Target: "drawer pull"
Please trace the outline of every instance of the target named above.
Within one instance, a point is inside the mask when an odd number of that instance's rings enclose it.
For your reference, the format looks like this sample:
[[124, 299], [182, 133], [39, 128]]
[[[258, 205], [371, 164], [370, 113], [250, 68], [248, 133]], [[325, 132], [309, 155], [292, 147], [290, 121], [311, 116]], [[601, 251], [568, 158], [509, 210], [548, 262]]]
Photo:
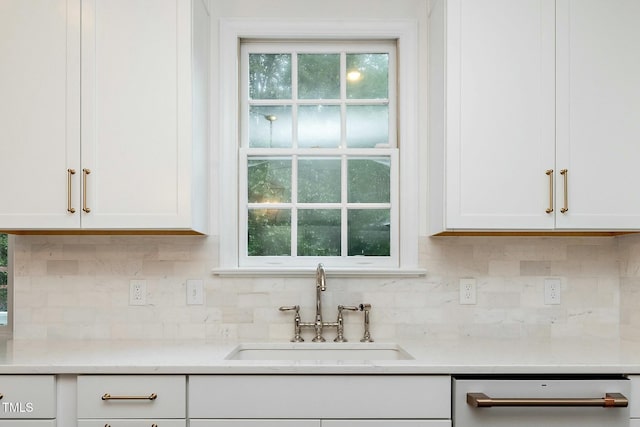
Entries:
[[113, 396], [109, 393], [105, 393], [102, 397], [101, 399], [106, 401], [113, 400], [147, 400], [152, 401], [154, 400], [158, 397], [156, 393], [153, 393], [147, 396]]
[[552, 213], [554, 210], [553, 189], [554, 186], [553, 181], [553, 169], [546, 170], [546, 174], [549, 178], [549, 207], [544, 211], [548, 214]]
[[83, 208], [82, 210], [86, 213], [90, 213], [91, 209], [87, 206], [87, 176], [91, 173], [91, 169], [84, 168], [83, 171]]
[[467, 393], [467, 401], [468, 405], [479, 408], [486, 407], [602, 407], [606, 408], [621, 407], [627, 407], [629, 402], [625, 396], [619, 393], [606, 393], [605, 398], [492, 398], [483, 393]]
[[[151, 427], [158, 427], [158, 425], [154, 423], [154, 424], [151, 425]], [[105, 426], [103, 427], [111, 427], [111, 425], [109, 424], [105, 424]]]

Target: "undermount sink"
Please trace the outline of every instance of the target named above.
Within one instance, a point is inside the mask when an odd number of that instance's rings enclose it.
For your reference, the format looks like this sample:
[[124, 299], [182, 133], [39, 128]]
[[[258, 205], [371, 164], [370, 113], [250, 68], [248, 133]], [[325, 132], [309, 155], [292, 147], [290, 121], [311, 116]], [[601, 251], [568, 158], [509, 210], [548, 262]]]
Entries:
[[290, 360], [294, 361], [307, 360], [313, 361], [322, 360], [351, 361], [405, 360], [410, 360], [414, 358], [402, 348], [395, 344], [371, 343], [262, 343], [258, 344], [240, 344], [225, 357], [226, 360]]

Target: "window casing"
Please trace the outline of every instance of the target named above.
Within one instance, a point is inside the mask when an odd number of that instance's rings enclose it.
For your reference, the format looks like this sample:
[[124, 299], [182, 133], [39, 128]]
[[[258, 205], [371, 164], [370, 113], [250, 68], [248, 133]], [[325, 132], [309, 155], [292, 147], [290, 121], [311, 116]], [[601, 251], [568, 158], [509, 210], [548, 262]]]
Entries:
[[220, 21], [219, 87], [214, 92], [214, 100], [219, 100], [219, 116], [214, 116], [214, 127], [220, 131], [214, 140], [219, 149], [219, 156], [214, 158], [217, 172], [218, 212], [214, 219], [214, 228], [220, 236], [219, 265], [213, 272], [220, 275], [273, 275], [280, 276], [306, 274], [320, 261], [319, 257], [299, 257], [296, 263], [268, 260], [252, 265], [242, 263], [242, 230], [243, 212], [241, 199], [246, 191], [245, 171], [241, 171], [241, 157], [245, 148], [242, 129], [241, 66], [241, 46], [243, 41], [266, 42], [277, 40], [302, 40], [316, 42], [329, 42], [337, 40], [357, 43], [385, 41], [395, 46], [397, 65], [393, 68], [396, 73], [396, 108], [390, 109], [396, 114], [396, 147], [377, 148], [395, 150], [396, 181], [390, 184], [397, 199], [397, 233], [392, 239], [397, 246], [395, 260], [381, 263], [379, 257], [349, 257], [344, 266], [324, 262], [331, 273], [346, 276], [385, 276], [422, 275], [425, 271], [418, 267], [418, 252], [419, 206], [422, 196], [419, 181], [419, 85], [419, 54], [417, 22], [411, 20], [342, 20], [338, 21], [263, 19], [229, 19]]
[[246, 267], [269, 265], [307, 266], [320, 260], [331, 266], [351, 266], [355, 260], [390, 267], [398, 266], [398, 152], [396, 136], [395, 42], [281, 42], [247, 42], [242, 44], [240, 88], [241, 109], [239, 243], [240, 265]]

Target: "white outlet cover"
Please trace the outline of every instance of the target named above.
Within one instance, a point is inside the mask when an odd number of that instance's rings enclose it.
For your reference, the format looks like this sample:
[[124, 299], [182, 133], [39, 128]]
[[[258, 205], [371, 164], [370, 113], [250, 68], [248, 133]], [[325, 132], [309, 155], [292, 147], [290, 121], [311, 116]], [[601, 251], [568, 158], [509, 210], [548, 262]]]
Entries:
[[146, 280], [130, 280], [129, 305], [134, 305], [141, 306], [146, 305]]
[[476, 278], [461, 278], [459, 284], [459, 294], [460, 304], [465, 305], [471, 305], [476, 304], [477, 300], [476, 289]]
[[203, 280], [187, 280], [186, 284], [187, 300], [187, 305], [204, 305], [204, 295]]

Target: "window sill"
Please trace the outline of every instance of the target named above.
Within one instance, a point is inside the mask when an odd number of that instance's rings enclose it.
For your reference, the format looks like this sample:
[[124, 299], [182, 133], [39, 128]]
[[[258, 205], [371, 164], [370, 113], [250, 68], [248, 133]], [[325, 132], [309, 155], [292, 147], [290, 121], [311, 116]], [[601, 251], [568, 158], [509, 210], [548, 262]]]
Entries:
[[[290, 268], [241, 268], [225, 269], [219, 268], [211, 270], [213, 274], [220, 277], [313, 277], [315, 274], [315, 269], [306, 267]], [[427, 269], [408, 269], [394, 268], [372, 269], [364, 270], [360, 268], [332, 268], [325, 271], [328, 277], [364, 278], [371, 277], [417, 277], [426, 276]]]

